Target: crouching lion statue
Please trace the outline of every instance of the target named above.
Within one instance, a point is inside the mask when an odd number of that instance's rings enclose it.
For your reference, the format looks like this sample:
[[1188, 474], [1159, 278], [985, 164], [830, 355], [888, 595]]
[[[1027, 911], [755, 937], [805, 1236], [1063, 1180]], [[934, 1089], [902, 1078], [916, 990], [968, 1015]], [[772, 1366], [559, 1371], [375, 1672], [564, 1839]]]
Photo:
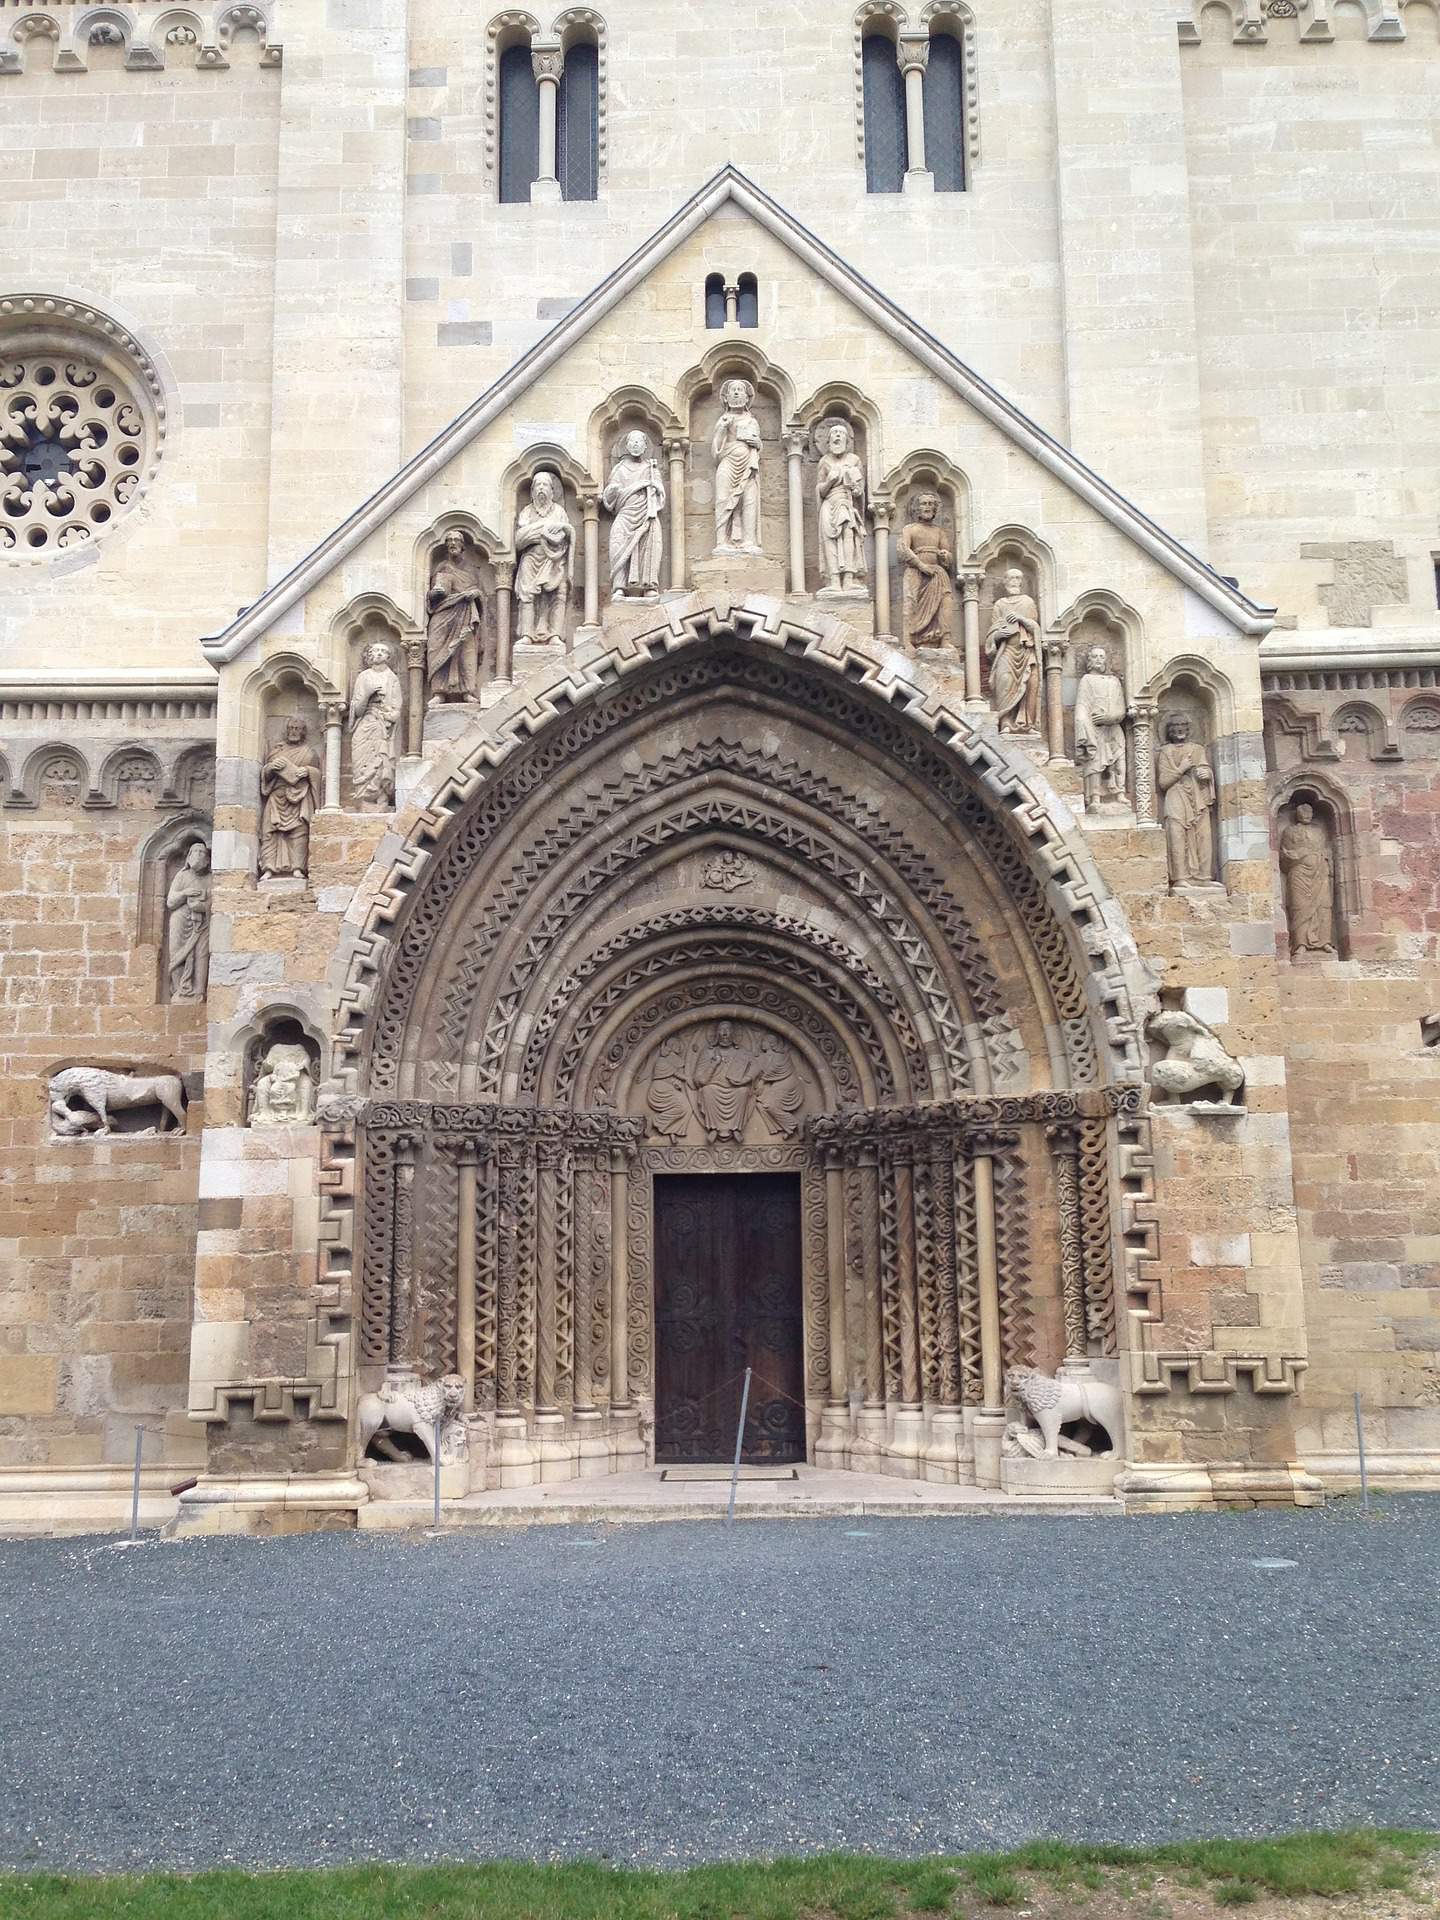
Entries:
[[[1077, 1442], [1061, 1440], [1061, 1426], [1083, 1419], [1103, 1429], [1109, 1441], [1109, 1450], [1094, 1457], [1107, 1458], [1115, 1453], [1120, 1433], [1121, 1396], [1119, 1389], [1087, 1373], [1047, 1375], [1032, 1367], [1015, 1367], [1006, 1374], [1007, 1397], [1018, 1402], [1039, 1428], [1044, 1452], [1034, 1452], [1034, 1457], [1057, 1458], [1061, 1450], [1082, 1453], [1088, 1451]], [[1033, 1447], [1022, 1447], [1023, 1451], [1032, 1452]]]
[[1239, 1107], [1245, 1076], [1242, 1066], [1227, 1051], [1212, 1029], [1193, 1015], [1179, 1010], [1164, 1010], [1152, 1016], [1146, 1029], [1150, 1037], [1167, 1049], [1166, 1057], [1151, 1067], [1151, 1085], [1178, 1103], [1197, 1103], [1208, 1090], [1217, 1096], [1214, 1105]]
[[441, 1422], [440, 1448], [442, 1462], [464, 1458], [467, 1443], [463, 1416], [465, 1385], [460, 1375], [450, 1373], [428, 1384], [413, 1373], [386, 1379], [378, 1391], [362, 1395], [357, 1406], [360, 1456], [363, 1461], [373, 1439], [379, 1451], [392, 1461], [405, 1462], [409, 1457], [388, 1437], [388, 1433], [409, 1433], [419, 1440], [433, 1461], [436, 1420]]

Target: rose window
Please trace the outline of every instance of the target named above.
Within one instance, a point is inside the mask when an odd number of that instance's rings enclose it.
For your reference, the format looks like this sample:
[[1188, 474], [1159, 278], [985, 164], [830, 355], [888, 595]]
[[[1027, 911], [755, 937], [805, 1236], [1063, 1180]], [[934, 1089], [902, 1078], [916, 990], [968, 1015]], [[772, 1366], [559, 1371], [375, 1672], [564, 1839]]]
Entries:
[[[148, 362], [123, 350], [134, 346], [125, 334], [97, 314], [58, 301], [0, 301], [0, 558], [41, 559], [95, 540], [136, 501], [158, 457], [163, 416], [158, 381]], [[4, 322], [12, 316], [21, 323], [13, 332]], [[92, 324], [101, 337], [87, 338]]]

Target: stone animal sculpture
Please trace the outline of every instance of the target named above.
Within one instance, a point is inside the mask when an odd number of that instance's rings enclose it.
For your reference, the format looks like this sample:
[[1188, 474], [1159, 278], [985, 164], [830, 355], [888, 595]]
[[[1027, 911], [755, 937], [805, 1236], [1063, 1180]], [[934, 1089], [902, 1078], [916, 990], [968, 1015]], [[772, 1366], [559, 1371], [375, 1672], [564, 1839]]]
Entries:
[[1191, 1102], [1207, 1089], [1214, 1089], [1221, 1097], [1216, 1104], [1237, 1106], [1246, 1079], [1242, 1066], [1228, 1053], [1211, 1028], [1191, 1014], [1177, 1010], [1162, 1010], [1151, 1017], [1146, 1032], [1167, 1049], [1166, 1057], [1152, 1065], [1151, 1078], [1153, 1087], [1177, 1100]]
[[[110, 1112], [132, 1110], [152, 1105], [161, 1109], [158, 1132], [185, 1130], [185, 1105], [181, 1078], [174, 1074], [134, 1075], [93, 1067], [76, 1066], [56, 1073], [49, 1082], [49, 1099], [52, 1131], [61, 1138], [88, 1134], [97, 1137], [111, 1134]], [[167, 1117], [175, 1122], [173, 1128], [167, 1125]]]
[[1044, 1458], [1056, 1458], [1061, 1450], [1061, 1426], [1083, 1419], [1104, 1429], [1110, 1444], [1105, 1458], [1115, 1451], [1120, 1431], [1121, 1398], [1119, 1389], [1088, 1374], [1047, 1375], [1032, 1367], [1015, 1367], [1007, 1375], [1007, 1397], [1017, 1401], [1041, 1431]]
[[465, 1397], [465, 1383], [459, 1375], [447, 1374], [427, 1384], [415, 1374], [387, 1378], [378, 1391], [362, 1395], [357, 1406], [360, 1456], [363, 1460], [372, 1441], [389, 1460], [405, 1462], [408, 1458], [383, 1431], [412, 1434], [422, 1443], [429, 1458], [434, 1459], [434, 1434], [437, 1418], [441, 1423], [441, 1458], [454, 1458], [464, 1451], [464, 1424], [460, 1416]]

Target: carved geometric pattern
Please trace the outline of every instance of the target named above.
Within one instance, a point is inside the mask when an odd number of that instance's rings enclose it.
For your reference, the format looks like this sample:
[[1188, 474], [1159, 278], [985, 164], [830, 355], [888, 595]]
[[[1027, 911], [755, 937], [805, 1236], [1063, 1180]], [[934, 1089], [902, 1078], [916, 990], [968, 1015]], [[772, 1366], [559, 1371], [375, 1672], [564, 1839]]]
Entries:
[[932, 1209], [935, 1226], [935, 1265], [938, 1300], [936, 1339], [938, 1362], [936, 1369], [936, 1396], [941, 1405], [951, 1407], [960, 1405], [959, 1333], [957, 1288], [954, 1160], [950, 1152], [937, 1147], [932, 1164]]
[[563, 1146], [557, 1157], [556, 1180], [555, 1269], [555, 1327], [557, 1398], [561, 1405], [570, 1403], [573, 1396], [575, 1342], [574, 1154]]
[[[868, 1313], [868, 1297], [865, 1291], [865, 1231], [864, 1204], [860, 1169], [848, 1168], [842, 1172], [844, 1199], [844, 1264], [848, 1283], [858, 1276], [860, 1283], [862, 1314]], [[848, 1324], [851, 1377], [854, 1378], [854, 1357], [858, 1351], [862, 1357], [861, 1383], [868, 1389], [867, 1327], [864, 1321], [858, 1324], [852, 1319]], [[854, 1284], [847, 1284], [847, 1295], [853, 1299], [855, 1294]]]
[[520, 1159], [524, 1146], [520, 1141], [501, 1141], [498, 1152], [497, 1346], [496, 1369], [496, 1408], [503, 1413], [516, 1409], [519, 1401], [519, 1310], [520, 1278], [517, 1260], [517, 1230], [520, 1201]]
[[802, 1175], [804, 1234], [805, 1342], [807, 1392], [821, 1397], [830, 1389], [830, 1291], [829, 1286], [825, 1173], [811, 1166]]
[[913, 1174], [915, 1224], [917, 1304], [922, 1398], [933, 1405], [941, 1401], [941, 1354], [940, 1350], [941, 1288], [937, 1251], [935, 1179], [926, 1141], [918, 1143]]
[[1140, 1113], [1122, 1114], [1117, 1121], [1118, 1159], [1121, 1194], [1121, 1234], [1124, 1268], [1124, 1292], [1128, 1313], [1135, 1319], [1149, 1321], [1163, 1318], [1159, 1255], [1159, 1225], [1154, 1192], [1154, 1165], [1148, 1117]]
[[455, 1369], [457, 1361], [456, 1343], [457, 1329], [456, 1256], [458, 1240], [458, 1181], [454, 1149], [438, 1142], [424, 1164], [423, 1204], [417, 1276], [417, 1360], [421, 1373], [431, 1380]]
[[[744, 954], [763, 953], [764, 963], [801, 978], [852, 1017], [853, 998], [844, 1000], [832, 977], [819, 966], [778, 946], [736, 938], [740, 929], [756, 929], [800, 942], [815, 949], [855, 976], [885, 1011], [889, 1030], [905, 1050], [917, 1098], [929, 1090], [930, 1078], [921, 1040], [889, 985], [847, 943], [799, 919], [755, 909], [704, 907], [670, 910], [597, 946], [557, 987], [532, 1024], [518, 1084], [519, 1093], [533, 1095], [538, 1088], [548, 1043], [566, 1015], [574, 1012], [583, 984], [625, 951], [644, 940], [657, 940], [678, 932], [710, 927], [714, 931], [701, 948], [693, 943], [665, 949], [664, 962], [670, 966], [687, 964], [696, 956], [733, 964]], [[587, 1010], [585, 1026], [576, 1033], [591, 1031], [601, 1009], [614, 1005], [613, 995]]]
[[607, 1156], [597, 1159], [590, 1184], [590, 1286], [591, 1364], [594, 1402], [603, 1407], [609, 1403], [611, 1366], [610, 1343], [611, 1300], [610, 1293], [612, 1228], [611, 1173]]
[[896, 1217], [897, 1309], [901, 1397], [908, 1406], [920, 1405], [921, 1395], [916, 1288], [916, 1260], [914, 1170], [910, 1158], [910, 1143], [903, 1141], [894, 1168]]
[[1205, 1351], [1159, 1353], [1131, 1351], [1131, 1390], [1140, 1395], [1166, 1394], [1178, 1378], [1192, 1394], [1206, 1395], [1227, 1394], [1239, 1391], [1241, 1374], [1248, 1376], [1251, 1390], [1258, 1395], [1292, 1394], [1300, 1389], [1300, 1376], [1310, 1364], [1305, 1357], [1281, 1355], [1244, 1355]]
[[1077, 1124], [1077, 1161], [1087, 1334], [1093, 1350], [1108, 1355], [1116, 1352], [1116, 1322], [1107, 1123], [1102, 1119], [1084, 1119]]
[[557, 1286], [556, 1235], [558, 1188], [557, 1172], [558, 1144], [544, 1139], [537, 1144], [536, 1218], [536, 1314], [537, 1318], [535, 1399], [537, 1408], [554, 1409], [557, 1404], [557, 1340], [556, 1336]]
[[964, 1405], [983, 1405], [983, 1382], [980, 1339], [980, 1308], [973, 1168], [968, 1156], [953, 1160], [956, 1292], [958, 1321], [958, 1354], [961, 1400]]
[[1031, 1285], [1026, 1168], [1019, 1143], [1010, 1150], [993, 1155], [995, 1196], [997, 1266], [999, 1279], [1002, 1357], [1005, 1365], [1035, 1364], [1034, 1330], [1029, 1298]]
[[1072, 1125], [1047, 1128], [1047, 1140], [1052, 1152], [1052, 1170], [1058, 1215], [1061, 1288], [1066, 1359], [1082, 1357], [1088, 1353], [1088, 1318], [1085, 1295], [1085, 1277], [1076, 1153], [1078, 1144], [1077, 1131]]
[[483, 1411], [493, 1410], [495, 1403], [495, 1385], [497, 1358], [497, 1293], [498, 1217], [496, 1171], [493, 1159], [488, 1156], [481, 1159], [477, 1174], [476, 1217], [475, 1381], [476, 1404]]
[[898, 1403], [902, 1397], [902, 1343], [899, 1283], [899, 1251], [900, 1239], [896, 1185], [896, 1168], [887, 1154], [879, 1165], [880, 1226], [879, 1267], [883, 1353], [884, 1397], [888, 1403]]
[[629, 1397], [650, 1391], [653, 1384], [653, 1287], [651, 1245], [653, 1199], [648, 1176], [632, 1166], [627, 1183], [627, 1318]]
[[536, 1393], [537, 1336], [537, 1189], [535, 1145], [529, 1141], [521, 1145], [516, 1172], [515, 1250], [518, 1291], [515, 1350], [516, 1396], [521, 1405], [534, 1404]]
[[393, 1243], [391, 1253], [392, 1278], [388, 1348], [386, 1357], [389, 1362], [413, 1365], [416, 1357], [412, 1345], [415, 1328], [415, 1197], [416, 1171], [414, 1141], [407, 1139], [398, 1142], [394, 1164], [393, 1197]]
[[593, 1154], [582, 1150], [572, 1156], [571, 1214], [572, 1221], [571, 1278], [572, 1359], [573, 1403], [581, 1406], [594, 1405], [594, 1378], [591, 1358], [592, 1350], [591, 1267]]
[[[474, 758], [454, 779], [441, 806], [463, 810], [434, 856], [423, 845], [447, 825], [445, 810], [428, 814], [392, 872], [392, 889], [380, 902], [358, 947], [342, 1002], [341, 1056], [364, 1040], [370, 1048], [371, 1083], [378, 1091], [396, 1082], [410, 1005], [450, 902], [466, 874], [515, 809], [548, 778], [573, 764], [575, 754], [637, 712], [654, 710], [657, 695], [685, 693], [724, 680], [833, 717], [852, 734], [913, 767], [961, 814], [974, 839], [997, 866], [1046, 969], [1070, 1050], [1072, 1083], [1093, 1085], [1099, 1068], [1085, 1018], [1085, 993], [1061, 924], [1014, 837], [1014, 825], [977, 797], [955, 760], [965, 760], [1046, 860], [1065, 915], [1082, 930], [1096, 960], [1111, 1022], [1110, 1044], [1127, 1064], [1139, 1060], [1133, 1021], [1116, 1017], [1128, 1004], [1121, 965], [1093, 890], [1076, 869], [1058, 830], [1004, 759], [1005, 748], [973, 733], [960, 718], [918, 706], [908, 694], [904, 722], [837, 681], [822, 685], [793, 661], [784, 666], [710, 647], [603, 694], [595, 690], [606, 669], [596, 664], [575, 687], [585, 704], [558, 719], [570, 697], [551, 692], [536, 708], [557, 715], [557, 725], [538, 727], [535, 712], [510, 719], [487, 744], [483, 764]], [[762, 643], [808, 652], [819, 642], [801, 629], [765, 630], [759, 618], [737, 608], [730, 622]], [[708, 638], [709, 616], [679, 637], [667, 630], [663, 643], [669, 650]], [[411, 893], [403, 930], [392, 944], [386, 931]], [[858, 678], [871, 683], [875, 670], [862, 664]], [[374, 1021], [366, 1021], [373, 993], [377, 1003]]]
[[394, 1138], [367, 1130], [364, 1136], [361, 1267], [360, 1356], [364, 1362], [384, 1363], [389, 1357], [390, 1296], [393, 1247], [393, 1194]]

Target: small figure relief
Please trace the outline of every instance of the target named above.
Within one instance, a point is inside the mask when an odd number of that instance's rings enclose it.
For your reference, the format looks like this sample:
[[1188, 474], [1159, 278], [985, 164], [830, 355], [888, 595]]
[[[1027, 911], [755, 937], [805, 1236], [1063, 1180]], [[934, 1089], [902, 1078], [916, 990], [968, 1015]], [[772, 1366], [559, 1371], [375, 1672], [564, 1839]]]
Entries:
[[823, 597], [862, 597], [866, 590], [867, 565], [865, 555], [865, 477], [849, 424], [840, 418], [823, 422], [815, 435], [820, 454], [816, 483], [820, 555], [825, 584], [819, 590]]
[[426, 654], [427, 703], [431, 706], [471, 701], [478, 697], [480, 640], [484, 603], [480, 559], [467, 535], [461, 529], [450, 529], [434, 559], [426, 597], [427, 613]]
[[1293, 822], [1282, 830], [1278, 847], [1291, 956], [1305, 952], [1336, 954], [1335, 878], [1333, 852], [1327, 830], [1316, 821], [1314, 807], [1305, 801], [1296, 804]]
[[530, 483], [530, 502], [518, 516], [514, 538], [517, 560], [514, 590], [518, 611], [518, 643], [532, 645], [565, 644], [567, 618], [574, 571], [575, 531], [564, 508], [562, 483], [550, 471], [540, 471]]
[[1166, 1049], [1165, 1057], [1151, 1067], [1151, 1086], [1175, 1104], [1184, 1104], [1196, 1112], [1241, 1112], [1240, 1096], [1245, 1083], [1244, 1071], [1209, 1026], [1188, 1012], [1168, 1008], [1151, 1016], [1146, 1029], [1149, 1038]]
[[94, 1067], [78, 1066], [61, 1070], [50, 1078], [48, 1093], [51, 1131], [55, 1138], [110, 1137], [115, 1131], [111, 1115], [138, 1113], [150, 1107], [156, 1111], [153, 1125], [121, 1129], [132, 1136], [183, 1132], [185, 1128], [185, 1100], [181, 1076], [174, 1074], [138, 1075]]
[[990, 696], [1001, 733], [1034, 734], [1039, 732], [1043, 678], [1042, 642], [1038, 610], [1035, 600], [1027, 593], [1024, 572], [1012, 566], [1004, 575], [1004, 593], [995, 599], [985, 646], [990, 663]]
[[377, 642], [365, 647], [361, 670], [353, 685], [349, 710], [352, 797], [357, 809], [386, 812], [393, 804], [395, 787], [396, 735], [403, 708], [402, 686], [393, 666], [391, 650], [384, 642]]
[[1213, 811], [1216, 785], [1206, 749], [1191, 738], [1191, 722], [1185, 714], [1172, 713], [1164, 720], [1163, 743], [1155, 755], [1156, 782], [1162, 796], [1162, 813], [1171, 886], [1211, 884], [1214, 877]]
[[668, 500], [659, 465], [647, 434], [635, 429], [624, 436], [601, 497], [603, 506], [612, 514], [609, 548], [612, 599], [653, 597], [659, 592], [663, 545], [662, 514]]
[[726, 380], [721, 391], [722, 411], [712, 435], [712, 453], [715, 463], [715, 551], [760, 554], [760, 494], [761, 428], [753, 411], [754, 389], [750, 382], [739, 377]]
[[809, 1101], [809, 1089], [792, 1050], [779, 1035], [721, 1019], [707, 1037], [668, 1036], [653, 1059], [644, 1107], [654, 1133], [676, 1144], [776, 1145], [796, 1137]]
[[422, 1447], [427, 1458], [434, 1459], [436, 1423], [440, 1424], [440, 1455], [443, 1464], [462, 1460], [467, 1456], [468, 1440], [463, 1415], [466, 1385], [459, 1374], [448, 1374], [428, 1384], [414, 1373], [388, 1377], [378, 1391], [359, 1396], [356, 1412], [360, 1458], [364, 1459], [373, 1443], [378, 1456], [393, 1462], [408, 1462], [416, 1456], [397, 1445], [393, 1435], [412, 1437]]
[[[1121, 1435], [1121, 1397], [1119, 1389], [1080, 1369], [1051, 1376], [1031, 1367], [1013, 1367], [1006, 1374], [1007, 1399], [1020, 1405], [1027, 1419], [1008, 1425], [1001, 1450], [1011, 1456], [1054, 1459], [1062, 1453], [1083, 1457], [1113, 1458]], [[1079, 1423], [1102, 1430], [1108, 1445], [1099, 1451], [1085, 1440], [1061, 1433], [1065, 1426]]]
[[192, 841], [171, 881], [166, 896], [166, 977], [171, 1001], [194, 1001], [206, 998], [209, 958], [212, 885], [209, 848], [203, 840]]
[[734, 849], [723, 849], [705, 859], [701, 873], [701, 883], [704, 888], [729, 893], [754, 884], [757, 878], [757, 871], [753, 862], [746, 854]]
[[953, 552], [948, 532], [939, 522], [940, 500], [933, 491], [919, 494], [914, 507], [916, 518], [906, 523], [898, 537], [897, 552], [903, 567], [902, 602], [903, 638], [913, 648], [950, 647], [954, 645], [954, 615]]
[[310, 825], [320, 800], [322, 776], [318, 754], [308, 741], [309, 728], [305, 718], [294, 714], [284, 720], [281, 740], [269, 752], [260, 773], [261, 808], [259, 870], [262, 877], [304, 876], [307, 872]]
[[1079, 682], [1074, 711], [1076, 757], [1081, 767], [1086, 810], [1123, 809], [1126, 804], [1126, 750], [1124, 724], [1128, 712], [1123, 681], [1111, 670], [1105, 649], [1093, 646], [1085, 655], [1085, 670]]
[[314, 1119], [315, 1083], [310, 1051], [303, 1043], [279, 1041], [271, 1044], [265, 1054], [251, 1090], [249, 1124], [258, 1128], [307, 1125]]

